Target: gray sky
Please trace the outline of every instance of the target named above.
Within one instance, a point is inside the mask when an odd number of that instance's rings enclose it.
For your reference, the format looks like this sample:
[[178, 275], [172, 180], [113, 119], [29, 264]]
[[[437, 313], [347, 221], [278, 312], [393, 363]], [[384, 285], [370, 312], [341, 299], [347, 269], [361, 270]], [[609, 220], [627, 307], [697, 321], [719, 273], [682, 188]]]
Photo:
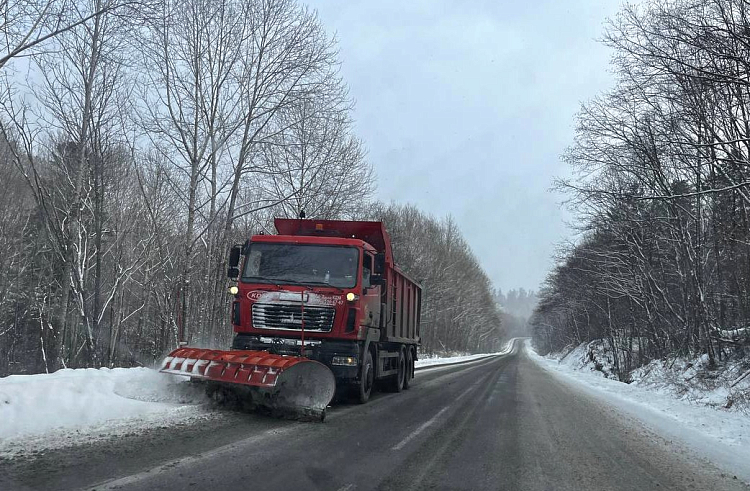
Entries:
[[561, 196], [548, 192], [553, 178], [568, 171], [558, 158], [573, 137], [574, 116], [580, 104], [610, 86], [609, 50], [598, 43], [605, 19], [616, 14], [620, 2], [605, 0], [545, 0], [533, 2], [479, 1], [308, 0], [329, 32], [337, 34], [343, 75], [356, 102], [356, 133], [364, 140], [378, 177], [378, 197], [386, 201], [409, 202], [439, 217], [452, 214], [492, 281], [504, 291], [517, 286], [536, 290], [550, 268], [555, 245], [571, 235], [565, 223], [569, 216], [560, 207]]

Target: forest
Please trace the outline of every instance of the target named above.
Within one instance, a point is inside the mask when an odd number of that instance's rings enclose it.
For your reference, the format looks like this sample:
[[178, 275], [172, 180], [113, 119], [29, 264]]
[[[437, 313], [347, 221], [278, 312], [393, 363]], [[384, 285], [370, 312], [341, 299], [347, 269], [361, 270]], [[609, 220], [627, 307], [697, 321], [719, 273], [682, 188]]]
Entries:
[[608, 340], [620, 377], [650, 360], [672, 356], [707, 355], [711, 366], [731, 356], [747, 356], [749, 348], [750, 304], [750, 42], [750, 3], [743, 0], [658, 0], [625, 7], [606, 26], [603, 42], [613, 50], [612, 69], [617, 79], [612, 89], [583, 104], [577, 117], [575, 140], [564, 156], [573, 176], [557, 182], [578, 220], [577, 240], [560, 251], [557, 264], [540, 293], [540, 302], [532, 318], [534, 340], [540, 352], [561, 351], [564, 347], [595, 339]]
[[11, 0], [0, 3], [0, 179], [4, 185], [0, 206], [0, 374], [51, 372], [59, 368], [149, 365], [176, 346], [178, 326], [184, 326], [186, 340], [193, 345], [228, 348], [232, 334], [228, 313], [226, 258], [230, 247], [257, 232], [273, 233], [272, 217], [297, 217], [303, 210], [308, 218], [382, 219], [393, 236], [396, 260], [409, 273], [425, 282], [422, 349], [429, 353], [448, 350], [487, 351], [499, 346], [503, 333], [490, 282], [452, 219], [432, 218], [409, 205], [383, 204], [375, 201], [376, 175], [364, 143], [353, 133], [353, 101], [341, 76], [336, 42], [310, 8], [293, 0], [145, 0]]
[[537, 294], [533, 291], [528, 291], [522, 287], [518, 289], [510, 289], [507, 293], [503, 293], [502, 289], [495, 290], [495, 298], [497, 303], [501, 309], [501, 317], [504, 328], [509, 337], [529, 337], [528, 323], [538, 302]]

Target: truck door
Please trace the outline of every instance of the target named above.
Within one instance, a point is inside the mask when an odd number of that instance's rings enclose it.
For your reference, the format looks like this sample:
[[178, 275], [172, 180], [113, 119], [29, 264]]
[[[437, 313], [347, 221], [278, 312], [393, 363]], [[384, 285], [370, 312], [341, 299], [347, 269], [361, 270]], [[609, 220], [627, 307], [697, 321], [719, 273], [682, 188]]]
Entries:
[[362, 276], [362, 300], [363, 316], [360, 324], [375, 328], [379, 327], [380, 319], [380, 291], [381, 287], [376, 285], [371, 284], [370, 279], [373, 269], [373, 256], [369, 253], [365, 252], [363, 255]]

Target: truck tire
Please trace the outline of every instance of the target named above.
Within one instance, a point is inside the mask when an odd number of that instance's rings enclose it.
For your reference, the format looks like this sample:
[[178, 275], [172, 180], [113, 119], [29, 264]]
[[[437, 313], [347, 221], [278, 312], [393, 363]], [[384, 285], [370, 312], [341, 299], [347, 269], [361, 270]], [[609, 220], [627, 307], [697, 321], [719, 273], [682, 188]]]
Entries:
[[366, 403], [370, 398], [374, 382], [374, 367], [371, 352], [367, 350], [362, 367], [362, 370], [358, 386], [357, 400], [361, 404]]
[[406, 352], [405, 365], [405, 373], [403, 385], [403, 390], [409, 389], [411, 384], [411, 380], [414, 374], [414, 363], [411, 349], [407, 348]]
[[406, 363], [404, 351], [402, 348], [399, 353], [398, 362], [398, 374], [390, 378], [389, 383], [389, 388], [391, 392], [401, 392], [403, 389], [406, 376]]

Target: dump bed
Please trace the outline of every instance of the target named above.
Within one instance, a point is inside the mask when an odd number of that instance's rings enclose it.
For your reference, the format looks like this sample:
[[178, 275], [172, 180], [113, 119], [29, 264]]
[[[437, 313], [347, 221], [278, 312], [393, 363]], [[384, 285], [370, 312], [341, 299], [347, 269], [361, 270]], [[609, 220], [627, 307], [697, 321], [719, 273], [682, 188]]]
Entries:
[[386, 301], [384, 307], [384, 315], [381, 319], [382, 341], [409, 343], [419, 342], [420, 334], [421, 288], [414, 282], [396, 268], [391, 268], [386, 277], [387, 285]]

